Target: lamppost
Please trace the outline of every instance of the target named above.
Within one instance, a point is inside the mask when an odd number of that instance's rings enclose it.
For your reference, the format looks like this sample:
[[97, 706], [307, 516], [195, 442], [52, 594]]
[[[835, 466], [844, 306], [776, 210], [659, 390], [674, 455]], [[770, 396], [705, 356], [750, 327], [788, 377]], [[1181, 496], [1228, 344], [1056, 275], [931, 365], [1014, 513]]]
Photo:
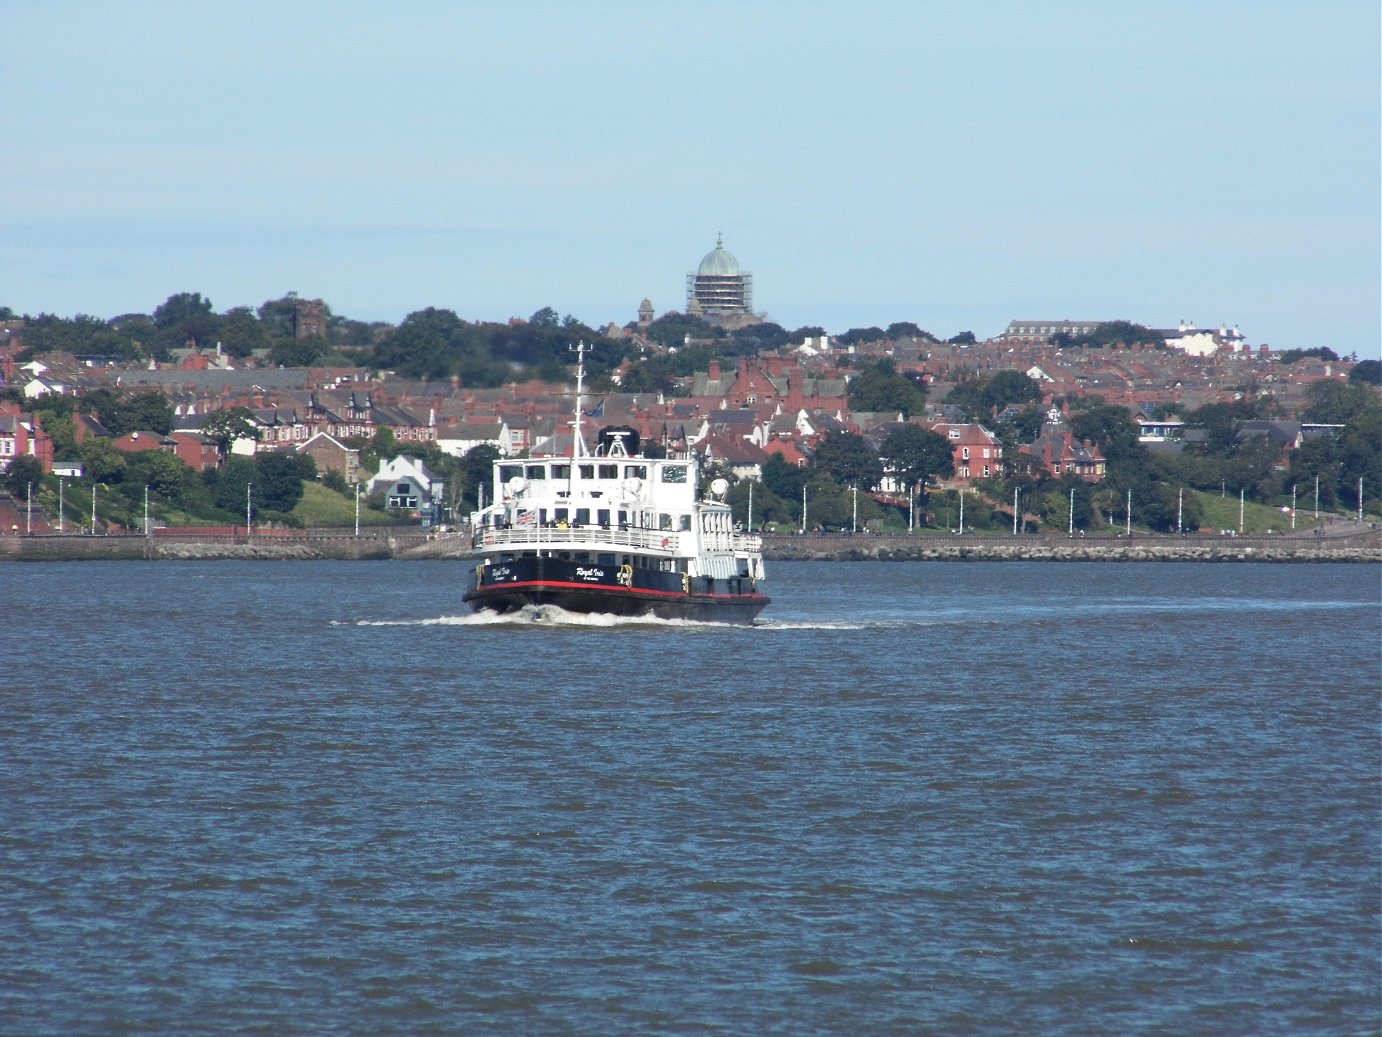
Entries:
[[59, 534], [65, 532], [64, 503], [64, 478], [59, 476], [59, 501], [60, 505], [59, 512]]
[[251, 503], [252, 481], [246, 486], [246, 534], [248, 538], [252, 533], [252, 508]]

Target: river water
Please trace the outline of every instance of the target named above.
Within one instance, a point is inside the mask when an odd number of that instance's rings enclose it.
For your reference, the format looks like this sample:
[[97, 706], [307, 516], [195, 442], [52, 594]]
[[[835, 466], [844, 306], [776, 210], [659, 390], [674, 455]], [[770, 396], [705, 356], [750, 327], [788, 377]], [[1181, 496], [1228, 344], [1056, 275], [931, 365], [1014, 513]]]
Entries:
[[461, 607], [462, 563], [215, 562], [14, 564], [0, 569], [9, 627], [0, 693], [0, 1030], [7, 1034], [1356, 1034], [1382, 1026], [1379, 576], [1374, 565], [1031, 563], [783, 563], [770, 567], [771, 604], [756, 627], [475, 619]]

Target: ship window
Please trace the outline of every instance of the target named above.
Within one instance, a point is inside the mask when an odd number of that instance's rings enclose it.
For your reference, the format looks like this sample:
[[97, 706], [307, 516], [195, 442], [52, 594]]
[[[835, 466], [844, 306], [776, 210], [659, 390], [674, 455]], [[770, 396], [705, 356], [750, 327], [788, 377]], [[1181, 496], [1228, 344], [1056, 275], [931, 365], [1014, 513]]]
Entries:
[[575, 523], [578, 525], [585, 525], [590, 523], [590, 510], [587, 508], [577, 508], [575, 514]]
[[598, 477], [602, 479], [618, 479], [618, 466], [611, 464], [602, 464], [598, 466]]
[[578, 466], [580, 479], [594, 479], [594, 464], [582, 464]]
[[527, 479], [540, 480], [546, 478], [546, 467], [542, 465], [527, 465], [526, 470]]
[[522, 476], [523, 472], [523, 465], [501, 465], [499, 470], [501, 482], [507, 483], [511, 478]]
[[679, 516], [679, 530], [684, 532], [691, 530], [691, 515], [684, 514]]
[[556, 522], [566, 522], [569, 517], [569, 508], [560, 507], [555, 509], [554, 516]]
[[624, 465], [624, 472], [625, 478], [633, 477], [643, 479], [647, 478], [647, 465]]
[[684, 484], [687, 480], [687, 466], [675, 464], [663, 466], [661, 470], [661, 481], [668, 483]]
[[567, 464], [552, 465], [552, 478], [565, 480], [570, 478], [571, 472], [571, 466]]
[[603, 527], [608, 528], [610, 521], [610, 509], [599, 509], [597, 512], [597, 522]]
[[659, 525], [659, 530], [672, 530], [672, 516], [667, 513], [660, 513], [658, 517]]

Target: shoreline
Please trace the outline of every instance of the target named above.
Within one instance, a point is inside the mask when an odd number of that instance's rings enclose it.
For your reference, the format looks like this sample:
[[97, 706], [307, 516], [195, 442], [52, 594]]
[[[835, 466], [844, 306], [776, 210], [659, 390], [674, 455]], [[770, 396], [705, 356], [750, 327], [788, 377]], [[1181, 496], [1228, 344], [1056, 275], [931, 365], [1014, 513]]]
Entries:
[[[1362, 528], [1329, 536], [1134, 536], [1130, 538], [1075, 538], [1038, 534], [1006, 536], [877, 535], [764, 535], [763, 554], [767, 561], [1014, 561], [1335, 562], [1382, 563], [1382, 530]], [[0, 537], [0, 561], [143, 560], [464, 560], [474, 557], [466, 536], [459, 534], [430, 535], [413, 531], [383, 534], [323, 533], [273, 530], [249, 536], [210, 536], [191, 533], [104, 536], [48, 534]]]

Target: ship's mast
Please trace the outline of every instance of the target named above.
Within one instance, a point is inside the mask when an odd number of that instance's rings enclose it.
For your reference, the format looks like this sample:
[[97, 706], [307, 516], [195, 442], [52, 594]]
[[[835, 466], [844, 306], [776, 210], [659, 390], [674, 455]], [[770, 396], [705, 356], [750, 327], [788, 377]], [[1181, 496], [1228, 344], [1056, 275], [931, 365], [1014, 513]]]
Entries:
[[568, 348], [577, 353], [577, 381], [575, 407], [572, 423], [573, 436], [572, 449], [572, 459], [588, 456], [588, 452], [581, 433], [583, 397], [584, 355], [589, 352], [592, 347], [581, 341]]

